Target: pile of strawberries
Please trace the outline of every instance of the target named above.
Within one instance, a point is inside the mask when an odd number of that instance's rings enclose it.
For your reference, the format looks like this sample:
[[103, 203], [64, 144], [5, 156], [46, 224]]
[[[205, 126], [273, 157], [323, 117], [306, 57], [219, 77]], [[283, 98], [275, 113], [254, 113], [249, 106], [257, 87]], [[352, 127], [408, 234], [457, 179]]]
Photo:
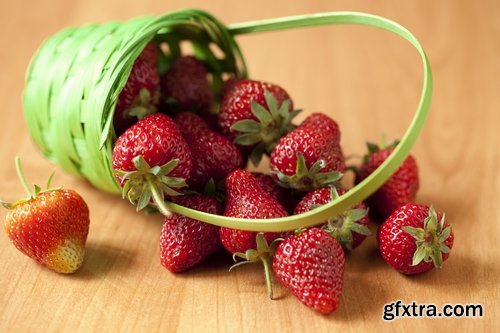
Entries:
[[[135, 62], [127, 82], [118, 99], [114, 115], [115, 142], [112, 159], [116, 179], [123, 189], [123, 195], [140, 210], [154, 208], [166, 216], [160, 238], [160, 262], [166, 269], [177, 273], [189, 270], [223, 248], [235, 258], [236, 266], [250, 262], [261, 262], [264, 267], [269, 295], [272, 299], [272, 274], [302, 302], [321, 313], [330, 313], [336, 309], [342, 292], [345, 252], [355, 250], [369, 234], [369, 215], [385, 221], [378, 227], [377, 238], [382, 257], [400, 273], [417, 274], [442, 265], [453, 244], [453, 233], [444, 215], [425, 205], [414, 203], [419, 184], [417, 164], [410, 155], [393, 176], [364, 203], [359, 203], [344, 213], [331, 217], [321, 225], [303, 230], [276, 232], [253, 232], [208, 224], [169, 212], [166, 201], [208, 213], [247, 219], [269, 219], [304, 213], [326, 204], [347, 192], [349, 187], [341, 176], [354, 169], [356, 183], [362, 182], [390, 155], [397, 143], [384, 147], [369, 145], [369, 150], [359, 167], [347, 167], [341, 144], [341, 132], [336, 121], [321, 113], [311, 114], [297, 126], [291, 122], [298, 113], [288, 93], [278, 85], [248, 79], [228, 78], [219, 91], [213, 91], [209, 67], [193, 56], [183, 56], [171, 63], [166, 72], [159, 74], [158, 67], [163, 55], [158, 47], [150, 42]], [[247, 164], [259, 165], [263, 155], [269, 155], [269, 173], [251, 172], [244, 170]], [[18, 218], [8, 217], [6, 223], [8, 235], [13, 235]], [[14, 241], [17, 247], [24, 251], [26, 246]], [[31, 197], [31, 204], [36, 204], [36, 197]]]

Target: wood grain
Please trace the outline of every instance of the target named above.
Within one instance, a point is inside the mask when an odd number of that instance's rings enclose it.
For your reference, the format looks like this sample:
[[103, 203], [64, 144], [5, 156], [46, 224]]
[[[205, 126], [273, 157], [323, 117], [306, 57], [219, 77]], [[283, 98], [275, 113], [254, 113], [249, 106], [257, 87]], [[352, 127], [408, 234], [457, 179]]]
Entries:
[[[338, 312], [328, 316], [318, 315], [304, 306], [276, 283], [277, 301], [266, 299], [261, 270], [256, 267], [246, 267], [227, 273], [231, 260], [227, 254], [220, 254], [201, 267], [185, 274], [173, 275], [159, 265], [159, 237], [162, 221], [160, 216], [142, 216], [122, 199], [98, 191], [84, 181], [59, 171], [54, 182], [78, 190], [90, 206], [92, 220], [84, 265], [75, 275], [65, 276], [51, 272], [19, 253], [4, 234], [0, 238], [0, 332], [63, 331], [88, 332], [105, 331], [254, 332], [265, 329], [275, 332], [388, 331], [498, 331], [500, 311], [498, 234], [500, 230], [499, 196], [500, 190], [499, 110], [500, 68], [500, 2], [496, 1], [357, 1], [348, 5], [341, 1], [300, 1], [286, 2], [255, 0], [250, 2], [196, 1], [171, 2], [147, 1], [36, 1], [20, 0], [0, 3], [0, 68], [0, 98], [3, 107], [0, 149], [2, 153], [0, 198], [13, 201], [23, 195], [14, 170], [14, 155], [22, 156], [27, 176], [34, 182], [43, 183], [54, 167], [38, 151], [30, 139], [23, 119], [21, 98], [25, 71], [31, 57], [44, 38], [67, 26], [127, 19], [146, 14], [159, 14], [177, 9], [190, 7], [206, 9], [226, 23], [324, 11], [359, 10], [388, 17], [409, 28], [420, 40], [429, 55], [435, 78], [434, 96], [430, 117], [413, 151], [421, 169], [421, 187], [417, 201], [431, 204], [446, 213], [452, 223], [456, 237], [454, 249], [443, 269], [412, 278], [400, 275], [387, 266], [378, 255], [375, 240], [371, 237], [347, 259], [344, 292]], [[239, 37], [253, 77], [279, 83], [289, 91], [296, 105], [304, 109], [304, 116], [315, 111], [325, 112], [337, 119], [343, 131], [342, 144], [347, 154], [362, 155], [365, 140], [377, 140], [383, 132], [389, 138], [401, 136], [417, 104], [421, 82], [421, 67], [416, 52], [402, 40], [385, 32], [363, 27], [342, 26], [313, 28], [284, 32]], [[401, 318], [388, 323], [382, 319], [383, 305], [398, 300], [428, 304], [481, 303], [485, 312], [483, 318]]]

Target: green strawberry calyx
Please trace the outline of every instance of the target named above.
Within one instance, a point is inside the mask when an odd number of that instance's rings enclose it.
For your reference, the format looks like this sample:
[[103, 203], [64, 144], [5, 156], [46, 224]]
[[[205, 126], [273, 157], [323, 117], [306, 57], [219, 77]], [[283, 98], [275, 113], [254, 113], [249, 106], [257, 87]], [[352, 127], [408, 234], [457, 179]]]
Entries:
[[319, 188], [331, 185], [336, 186], [343, 175], [341, 172], [334, 171], [330, 172], [319, 172], [325, 167], [325, 163], [322, 159], [317, 161], [308, 169], [302, 152], [297, 152], [296, 169], [295, 174], [290, 176], [285, 174], [278, 170], [273, 171], [277, 176], [279, 180], [279, 184], [283, 187], [288, 188], [292, 188], [300, 191], [304, 191], [308, 192]]
[[396, 139], [394, 139], [391, 143], [387, 143], [384, 136], [383, 135], [380, 144], [375, 143], [371, 142], [366, 142], [367, 149], [367, 153], [363, 158], [364, 161], [368, 160], [371, 155], [379, 151], [386, 149], [394, 149], [399, 144], [400, 140]]
[[256, 167], [258, 165], [264, 153], [270, 153], [280, 138], [285, 134], [296, 128], [291, 122], [293, 118], [299, 114], [302, 110], [296, 110], [290, 111], [291, 100], [284, 100], [278, 107], [278, 102], [273, 94], [265, 89], [264, 96], [268, 108], [254, 101], [251, 102], [251, 111], [256, 120], [250, 119], [241, 120], [233, 124], [230, 129], [237, 132], [241, 133], [235, 138], [234, 143], [242, 146], [254, 146], [249, 158]]
[[134, 101], [130, 108], [124, 111], [123, 116], [125, 118], [134, 118], [141, 119], [157, 111], [157, 109], [155, 105], [158, 101], [159, 95], [155, 94], [153, 97], [148, 89], [144, 87], [140, 89], [138, 97]]
[[[353, 208], [338, 215], [330, 217], [327, 222], [323, 227], [323, 229], [335, 238], [345, 248], [352, 251], [353, 239], [353, 232], [363, 235], [369, 236], [371, 233], [368, 227], [359, 223], [360, 220], [367, 216], [368, 212], [368, 209]], [[335, 187], [332, 187], [331, 194], [331, 200], [334, 200], [339, 197], [338, 193]]]
[[17, 206], [24, 203], [35, 199], [42, 193], [52, 191], [56, 191], [61, 189], [61, 187], [52, 188], [51, 184], [55, 171], [51, 173], [47, 181], [45, 189], [43, 189], [38, 185], [35, 184], [33, 189], [31, 189], [25, 176], [22, 167], [20, 157], [15, 158], [16, 171], [18, 175], [20, 181], [28, 196], [27, 198], [21, 199], [13, 203], [7, 202], [0, 200], [0, 204], [7, 209], [13, 209]]
[[[271, 264], [271, 260], [279, 244], [283, 239], [279, 237], [269, 244], [262, 233], [257, 233], [256, 238], [256, 249], [248, 249], [245, 253], [237, 252], [233, 254], [233, 259], [236, 263], [231, 266], [229, 270], [231, 270], [236, 267], [246, 264], [260, 262], [263, 264], [268, 295], [270, 299], [273, 299], [272, 274]], [[238, 262], [237, 258], [244, 259]]]
[[445, 213], [438, 222], [438, 215], [432, 206], [429, 209], [429, 215], [424, 219], [424, 228], [419, 228], [407, 226], [402, 227], [402, 230], [409, 234], [415, 239], [417, 247], [412, 260], [412, 266], [416, 266], [422, 262], [433, 262], [436, 268], [441, 268], [443, 262], [442, 253], [450, 253], [450, 249], [444, 242], [450, 237], [451, 231], [451, 226], [444, 228], [445, 218]]
[[165, 205], [165, 196], [177, 196], [183, 194], [173, 189], [183, 188], [187, 186], [184, 178], [174, 177], [168, 175], [176, 168], [179, 163], [179, 159], [173, 159], [162, 166], [150, 166], [143, 156], [139, 155], [132, 160], [136, 170], [132, 171], [115, 170], [115, 175], [119, 177], [124, 181], [122, 195], [123, 198], [127, 197], [129, 201], [136, 206], [137, 211], [142, 210], [148, 206], [152, 200], [158, 209], [163, 215], [168, 216], [172, 214]]

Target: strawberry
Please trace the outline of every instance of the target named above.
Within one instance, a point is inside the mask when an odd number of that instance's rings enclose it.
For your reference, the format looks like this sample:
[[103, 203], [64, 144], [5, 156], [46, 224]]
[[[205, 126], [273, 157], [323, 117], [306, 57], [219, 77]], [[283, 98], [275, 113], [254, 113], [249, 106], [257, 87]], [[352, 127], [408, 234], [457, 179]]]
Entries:
[[221, 87], [219, 93], [221, 101], [223, 99], [224, 99], [225, 96], [230, 93], [232, 89], [238, 85], [243, 79], [235, 77], [230, 77], [230, 78], [224, 81]]
[[83, 198], [74, 190], [57, 188], [50, 188], [50, 177], [46, 189], [42, 191], [39, 186], [35, 185], [35, 192], [30, 191], [22, 172], [19, 159], [17, 159], [16, 164], [18, 173], [22, 183], [29, 195], [27, 199], [20, 200], [14, 203], [1, 202], [3, 206], [10, 210], [5, 218], [4, 225], [5, 231], [11, 241], [19, 251], [49, 268], [60, 273], [73, 273], [81, 266], [84, 258], [85, 246], [89, 228], [89, 210]]
[[[373, 194], [369, 197], [366, 201], [372, 212], [385, 219], [397, 208], [406, 203], [414, 201], [419, 187], [419, 181], [418, 168], [415, 160], [413, 156], [409, 155], [395, 173]], [[397, 140], [393, 144], [381, 149], [376, 145], [368, 143], [368, 147], [369, 153], [365, 156], [362, 165], [356, 170], [356, 183], [361, 182], [379, 167], [390, 155], [397, 144]]]
[[[178, 273], [191, 269], [222, 248], [219, 235], [219, 227], [196, 220], [177, 214], [173, 214], [165, 218], [160, 239], [160, 261], [163, 266], [170, 271]], [[213, 197], [202, 195], [191, 195], [179, 197], [174, 199], [175, 203], [190, 208], [208, 213], [220, 215], [223, 213], [223, 206]]]
[[314, 113], [305, 119], [299, 126], [286, 135], [280, 138], [270, 156], [270, 167], [283, 187], [293, 188], [302, 191], [309, 191], [332, 184], [338, 181], [345, 169], [344, 157], [340, 145], [340, 131], [336, 122], [324, 114]]
[[[224, 216], [252, 219], [284, 217], [288, 215], [286, 211], [271, 195], [261, 188], [254, 176], [250, 172], [239, 169], [230, 173], [226, 179], [226, 204]], [[273, 299], [273, 293], [271, 279], [270, 259], [280, 237], [286, 237], [291, 233], [287, 232], [270, 232], [260, 233], [249, 231], [233, 229], [221, 226], [220, 235], [223, 246], [233, 254], [234, 261], [238, 257], [244, 259], [230, 268], [246, 263], [260, 262], [264, 265], [266, 283], [269, 297]]]
[[181, 112], [174, 119], [178, 127], [191, 150], [193, 164], [191, 174], [188, 185], [193, 188], [202, 188], [211, 178], [216, 182], [224, 179], [233, 170], [243, 167], [244, 160], [239, 150], [232, 142], [222, 135], [211, 130], [207, 124], [198, 115], [188, 112]]
[[158, 65], [158, 55], [156, 46], [152, 43], [148, 43], [145, 48], [134, 63], [130, 74], [125, 85], [118, 98], [114, 113], [113, 123], [116, 135], [118, 136], [140, 119], [151, 113], [155, 112], [159, 102], [160, 90], [160, 77], [157, 69]]
[[271, 175], [258, 172], [253, 172], [252, 174], [256, 180], [263, 190], [267, 192], [279, 203], [288, 211], [292, 212], [294, 208], [298, 201], [293, 192], [280, 186], [275, 179]]
[[437, 212], [433, 208], [426, 205], [407, 203], [395, 210], [379, 228], [377, 236], [380, 252], [384, 260], [395, 269], [400, 272], [407, 275], [412, 275], [425, 272], [434, 268], [441, 268], [444, 261], [447, 260], [454, 241], [454, 235], [451, 227], [445, 217], [445, 214]]
[[293, 104], [287, 92], [282, 88], [274, 84], [253, 80], [240, 80], [236, 79], [223, 85], [221, 94], [223, 94], [218, 115], [218, 124], [223, 134], [247, 151], [251, 151], [250, 156], [251, 161], [257, 166], [264, 152], [270, 152], [279, 138], [292, 129], [291, 120], [299, 111], [293, 111]]
[[143, 209], [153, 200], [163, 214], [170, 215], [164, 204], [164, 197], [179, 195], [178, 189], [186, 186], [186, 182], [190, 178], [192, 163], [191, 152], [188, 145], [182, 136], [174, 121], [169, 117], [160, 113], [155, 113], [140, 120], [120, 136], [115, 143], [112, 156], [113, 167], [117, 180], [123, 188], [123, 197], [127, 196], [130, 202], [137, 205], [137, 210]]
[[[265, 218], [263, 219], [289, 216], [286, 211], [272, 196], [261, 188], [252, 174], [244, 170], [238, 169], [229, 174], [226, 180], [226, 204], [224, 216], [252, 219]], [[223, 226], [220, 231], [221, 240], [224, 247], [231, 253], [246, 252], [247, 250], [256, 248], [256, 232], [228, 228]], [[270, 242], [279, 237], [283, 236], [283, 233], [267, 232], [264, 235], [266, 240]]]
[[208, 72], [204, 64], [199, 60], [193, 56], [184, 56], [175, 60], [168, 70], [161, 78], [161, 90], [165, 103], [166, 111], [175, 112], [179, 112], [188, 111], [205, 113], [210, 111], [210, 108], [213, 101], [213, 95], [211, 83], [208, 79]]
[[272, 265], [276, 277], [305, 305], [323, 314], [327, 314], [336, 310], [343, 290], [343, 277], [345, 261], [344, 252], [341, 245], [330, 235], [324, 230], [317, 228], [310, 228], [297, 235], [287, 238], [280, 243], [275, 252]]
[[[346, 250], [352, 250], [358, 247], [370, 233], [368, 226], [369, 220], [367, 214], [368, 210], [362, 201], [341, 214], [329, 218], [326, 224], [323, 225], [323, 229], [330, 233]], [[345, 188], [325, 187], [307, 193], [295, 208], [294, 214], [299, 214], [304, 213], [330, 202], [347, 192]]]

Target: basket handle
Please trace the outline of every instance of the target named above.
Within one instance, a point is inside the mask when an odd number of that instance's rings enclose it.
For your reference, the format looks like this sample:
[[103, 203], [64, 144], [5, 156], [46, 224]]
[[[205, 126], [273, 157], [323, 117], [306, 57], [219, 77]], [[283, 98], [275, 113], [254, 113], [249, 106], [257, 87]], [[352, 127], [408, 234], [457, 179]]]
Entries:
[[231, 34], [238, 35], [287, 29], [332, 24], [353, 24], [370, 26], [389, 31], [398, 35], [412, 44], [419, 53], [423, 64], [423, 85], [417, 110], [408, 128], [392, 153], [376, 170], [365, 179], [343, 195], [329, 203], [305, 213], [282, 218], [264, 219], [246, 219], [220, 216], [206, 213], [187, 208], [173, 203], [167, 203], [168, 208], [173, 212], [198, 220], [215, 225], [244, 230], [259, 231], [281, 231], [313, 226], [325, 221], [330, 217], [341, 213], [369, 196], [381, 186], [399, 167], [409, 154], [421, 131], [428, 114], [432, 95], [432, 74], [429, 62], [424, 50], [413, 34], [401, 25], [388, 19], [370, 14], [355, 12], [331, 12], [287, 17], [233, 24], [228, 27]]

